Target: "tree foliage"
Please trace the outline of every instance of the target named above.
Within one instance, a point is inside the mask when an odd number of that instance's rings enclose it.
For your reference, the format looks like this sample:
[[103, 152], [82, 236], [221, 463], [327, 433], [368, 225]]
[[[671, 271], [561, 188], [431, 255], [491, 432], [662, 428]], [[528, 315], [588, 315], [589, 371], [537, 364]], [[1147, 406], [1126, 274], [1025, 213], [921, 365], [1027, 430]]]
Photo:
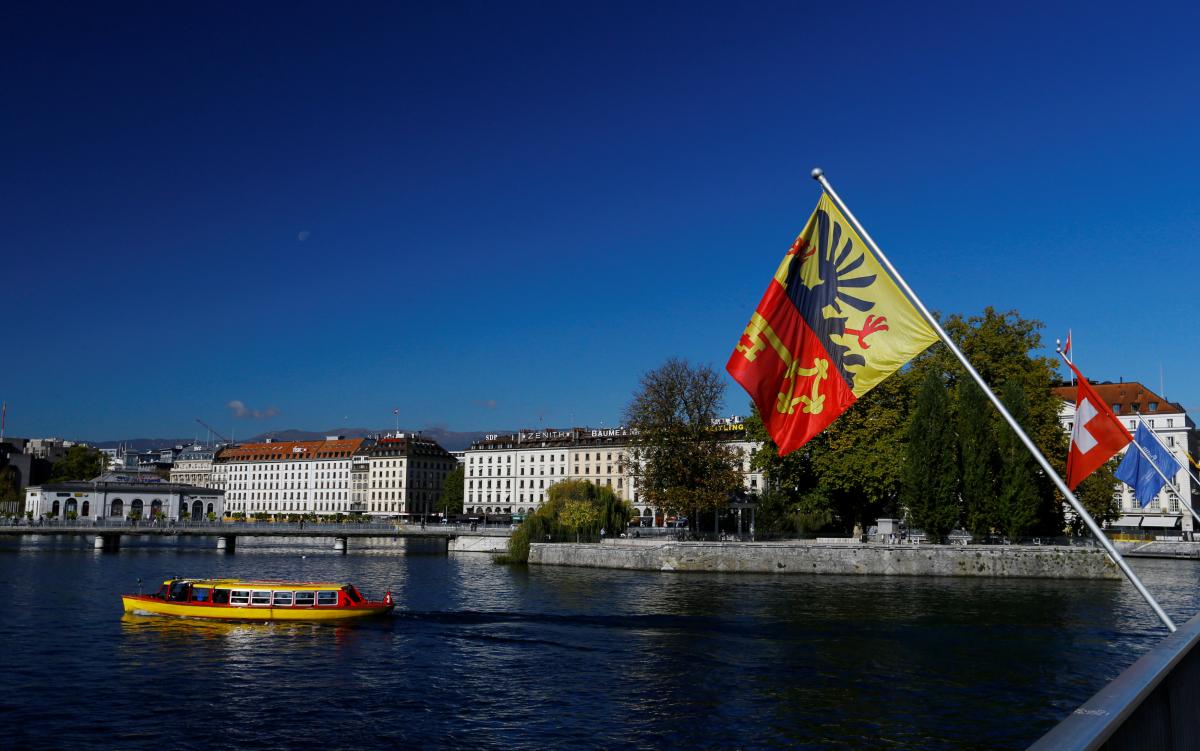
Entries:
[[530, 542], [577, 540], [582, 536], [593, 539], [601, 528], [615, 532], [626, 528], [633, 513], [633, 507], [614, 493], [611, 487], [598, 485], [582, 480], [559, 482], [551, 486], [547, 494], [547, 501], [522, 521], [510, 538], [505, 562], [527, 563]]
[[924, 380], [907, 433], [907, 448], [903, 479], [902, 499], [910, 514], [912, 524], [924, 530], [931, 540], [940, 541], [956, 526], [959, 516], [959, 474], [957, 446], [949, 411], [949, 398], [941, 375], [931, 370]]
[[[1119, 500], [1114, 491], [1117, 482], [1113, 474], [1120, 462], [1120, 456], [1111, 459], [1082, 481], [1074, 490], [1076, 497], [1096, 522], [1102, 525], [1106, 522], [1117, 520], [1121, 514]], [[1073, 534], [1082, 534], [1084, 530], [1083, 520], [1071, 512], [1069, 526]]]
[[[1037, 522], [1037, 514], [1040, 501], [1034, 461], [1013, 430], [1007, 429], [999, 431], [997, 445], [1001, 463], [1001, 469], [997, 507], [999, 528], [1009, 538], [1021, 537], [1033, 528]], [[1029, 411], [1023, 386], [1017, 379], [1007, 381], [1003, 390], [1004, 405], [1017, 423], [1024, 428], [1029, 421]]]
[[23, 505], [21, 497], [17, 471], [15, 467], [0, 467], [0, 508], [20, 509]]
[[50, 482], [58, 482], [92, 480], [101, 474], [105, 466], [105, 457], [99, 450], [88, 446], [77, 445], [69, 448], [63, 457], [53, 464], [51, 471]]
[[978, 540], [986, 539], [997, 525], [996, 512], [998, 493], [997, 483], [999, 470], [992, 418], [994, 411], [981, 389], [973, 381], [963, 381], [958, 388], [957, 433], [961, 467], [960, 490], [962, 506], [962, 525]]
[[[1062, 528], [1061, 498], [1051, 483], [947, 347], [937, 343], [861, 398], [826, 430], [796, 452], [781, 458], [756, 416], [747, 422], [747, 436], [765, 442], [752, 461], [766, 478], [758, 526], [765, 531], [794, 531], [801, 519], [809, 530], [819, 523], [847, 534], [881, 516], [900, 516], [907, 465], [919, 459], [925, 463], [932, 454], [909, 450], [909, 440], [924, 440], [935, 430], [948, 447], [936, 457], [940, 463], [957, 454], [953, 470], [957, 489], [956, 519], [981, 538], [999, 529], [1056, 535]], [[1054, 466], [1064, 467], [1068, 443], [1057, 416], [1062, 402], [1051, 393], [1057, 368], [1054, 359], [1039, 356], [1042, 323], [1020, 317], [1015, 311], [999, 312], [990, 307], [974, 317], [948, 316], [942, 324], [991, 387], [1018, 389], [1022, 395], [1022, 425]], [[928, 424], [922, 431], [911, 431], [918, 417], [917, 394], [931, 376], [943, 384], [945, 429]], [[934, 482], [944, 509], [948, 482]], [[1009, 481], [1010, 494], [1001, 499], [1001, 479]], [[940, 530], [947, 522], [939, 516], [933, 523]], [[917, 513], [929, 525], [924, 508]]]
[[441, 492], [435, 507], [435, 511], [451, 515], [463, 513], [464, 489], [464, 480], [465, 472], [463, 467], [460, 463], [446, 475], [443, 482]]
[[643, 499], [669, 513], [688, 513], [694, 525], [697, 513], [727, 507], [731, 493], [741, 485], [738, 460], [713, 429], [713, 420], [718, 417], [725, 389], [724, 382], [709, 366], [692, 366], [686, 360], [670, 359], [661, 366], [643, 375], [639, 388], [625, 412], [626, 425], [634, 431], [634, 446], [625, 468], [634, 479]]

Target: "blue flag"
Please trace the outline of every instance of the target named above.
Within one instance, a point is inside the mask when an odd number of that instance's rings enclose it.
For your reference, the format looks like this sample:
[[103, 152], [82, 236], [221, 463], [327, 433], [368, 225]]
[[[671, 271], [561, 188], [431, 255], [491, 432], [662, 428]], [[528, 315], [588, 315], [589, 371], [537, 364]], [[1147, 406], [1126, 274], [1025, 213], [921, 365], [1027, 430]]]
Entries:
[[[1134, 494], [1142, 507], [1146, 507], [1166, 483], [1155, 468], [1155, 464], [1167, 478], [1173, 478], [1181, 467], [1180, 462], [1154, 437], [1142, 422], [1137, 428], [1133, 445], [1128, 448], [1123, 459], [1113, 476], [1134, 488]], [[1149, 456], [1153, 458], [1153, 466], [1136, 446], [1142, 447]]]

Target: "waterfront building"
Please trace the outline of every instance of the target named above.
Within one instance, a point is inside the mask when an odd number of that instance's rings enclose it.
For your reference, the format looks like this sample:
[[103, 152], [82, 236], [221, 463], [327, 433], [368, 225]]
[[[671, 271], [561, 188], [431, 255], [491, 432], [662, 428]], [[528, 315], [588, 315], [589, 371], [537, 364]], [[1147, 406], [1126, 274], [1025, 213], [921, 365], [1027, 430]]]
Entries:
[[325, 516], [350, 512], [352, 467], [355, 454], [363, 447], [365, 438], [347, 439], [343, 436], [328, 436], [322, 441], [272, 441], [223, 447], [213, 459], [212, 483], [226, 490], [226, 511], [251, 516], [255, 514], [315, 514]]
[[176, 483], [204, 486], [210, 486], [212, 481], [212, 469], [215, 450], [197, 445], [181, 450], [175, 457], [169, 473], [170, 481]]
[[155, 475], [143, 473], [106, 472], [93, 480], [51, 483], [27, 487], [25, 495], [25, 510], [34, 520], [43, 518], [63, 520], [129, 519], [198, 520], [221, 517], [224, 513], [224, 494], [217, 489], [165, 482]]
[[365, 452], [368, 462], [367, 515], [379, 517], [425, 517], [434, 513], [434, 506], [440, 494], [445, 476], [457, 466], [455, 458], [435, 441], [416, 434], [395, 433], [382, 437]]
[[368, 441], [355, 452], [351, 459], [351, 503], [349, 507], [349, 512], [355, 514], [365, 514], [368, 510], [370, 471], [370, 462], [367, 452], [371, 445]]
[[[1185, 451], [1195, 457], [1197, 439], [1195, 425], [1182, 406], [1169, 401], [1139, 382], [1092, 382], [1099, 397], [1109, 405], [1120, 422], [1132, 433], [1136, 432], [1139, 415], [1179, 461], [1182, 467], [1173, 480], [1184, 498], [1200, 512], [1200, 489], [1195, 486], [1187, 470], [1189, 463]], [[1200, 527], [1182, 505], [1180, 496], [1166, 487], [1143, 509], [1127, 485], [1119, 481], [1114, 490], [1114, 496], [1124, 516], [1109, 526], [1126, 529], [1134, 528], [1169, 535], [1173, 532], [1191, 532]], [[1074, 424], [1076, 405], [1076, 386], [1061, 386], [1053, 389], [1053, 393], [1063, 400], [1059, 413], [1060, 421], [1067, 433], [1071, 433]], [[1125, 450], [1136, 450], [1131, 444]]]
[[[565, 480], [584, 480], [611, 488], [618, 497], [630, 502], [645, 524], [661, 523], [662, 511], [645, 502], [641, 496], [631, 464], [634, 445], [632, 432], [624, 428], [576, 428], [569, 430], [522, 431], [515, 434], [492, 434], [471, 445], [465, 452], [464, 506], [468, 514], [524, 514], [534, 511], [545, 502], [550, 486]], [[750, 458], [761, 444], [747, 440], [741, 418], [719, 420], [713, 427], [736, 455], [740, 463], [745, 491], [756, 494], [762, 490], [763, 476], [750, 468]]]

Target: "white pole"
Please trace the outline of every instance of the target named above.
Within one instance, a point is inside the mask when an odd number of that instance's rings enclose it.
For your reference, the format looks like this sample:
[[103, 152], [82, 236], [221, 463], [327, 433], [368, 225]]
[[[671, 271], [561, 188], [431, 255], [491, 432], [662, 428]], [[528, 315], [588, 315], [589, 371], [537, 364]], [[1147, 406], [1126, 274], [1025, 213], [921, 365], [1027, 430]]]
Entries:
[[820, 168], [814, 168], [812, 174], [854, 227], [895, 281], [907, 295], [925, 319], [993, 404], [1034, 458], [1051, 479], [1111, 558], [1153, 610], [1170, 632], [1176, 632], [1176, 626], [1106, 536], [1103, 531], [1074, 495], [1063, 480], [961, 351], [955, 344], [928, 309], [892, 264], [831, 186]]

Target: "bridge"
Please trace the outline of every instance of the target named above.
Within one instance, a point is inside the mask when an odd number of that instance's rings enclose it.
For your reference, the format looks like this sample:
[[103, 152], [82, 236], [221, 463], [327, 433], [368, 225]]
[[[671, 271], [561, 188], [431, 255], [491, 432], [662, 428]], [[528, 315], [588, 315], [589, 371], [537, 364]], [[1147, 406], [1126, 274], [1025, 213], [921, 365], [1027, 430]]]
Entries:
[[418, 524], [368, 522], [364, 523], [301, 523], [194, 521], [170, 522], [133, 522], [121, 519], [107, 520], [45, 520], [41, 522], [20, 521], [13, 523], [0, 523], [0, 537], [26, 537], [50, 535], [94, 536], [94, 547], [99, 550], [118, 551], [122, 537], [216, 537], [216, 549], [229, 553], [235, 552], [238, 537], [274, 537], [331, 539], [334, 552], [345, 553], [352, 538], [433, 539], [447, 540], [450, 549], [473, 550], [495, 552], [503, 549], [512, 533], [512, 526], [507, 524]]

